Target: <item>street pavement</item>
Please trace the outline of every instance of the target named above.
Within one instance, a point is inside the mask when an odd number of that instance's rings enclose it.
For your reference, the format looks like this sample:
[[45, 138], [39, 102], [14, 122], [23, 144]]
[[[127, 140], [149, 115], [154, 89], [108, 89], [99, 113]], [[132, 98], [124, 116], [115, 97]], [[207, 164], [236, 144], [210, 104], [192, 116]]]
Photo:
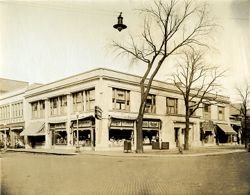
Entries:
[[[78, 155], [47, 155], [36, 153], [8, 152], [1, 154], [1, 194], [65, 194], [102, 194], [106, 195], [133, 194], [143, 195], [158, 194], [227, 194], [231, 195], [238, 194], [250, 194], [250, 153], [241, 151], [228, 154], [224, 153], [212, 155], [187, 156], [179, 155], [174, 151], [170, 150], [168, 154], [159, 151], [160, 155], [155, 151], [145, 151], [149, 156], [125, 153], [118, 151], [105, 155], [92, 152], [83, 152]], [[220, 150], [234, 151], [237, 149], [228, 147]], [[209, 148], [215, 153], [218, 149]], [[188, 154], [195, 154], [194, 149]], [[122, 155], [113, 155], [121, 152]], [[160, 156], [166, 156], [166, 158], [160, 158]], [[204, 151], [199, 153], [204, 155]]]

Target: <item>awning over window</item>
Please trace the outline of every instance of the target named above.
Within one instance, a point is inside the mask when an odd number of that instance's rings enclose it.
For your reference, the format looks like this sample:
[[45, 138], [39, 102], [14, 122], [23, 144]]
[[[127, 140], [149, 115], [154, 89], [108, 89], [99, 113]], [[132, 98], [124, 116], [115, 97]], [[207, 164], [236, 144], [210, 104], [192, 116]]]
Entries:
[[217, 124], [218, 127], [223, 131], [224, 131], [225, 134], [237, 134], [233, 129], [232, 127], [227, 124]]
[[45, 135], [44, 127], [45, 123], [43, 122], [32, 122], [25, 130], [20, 133], [21, 136], [38, 136]]

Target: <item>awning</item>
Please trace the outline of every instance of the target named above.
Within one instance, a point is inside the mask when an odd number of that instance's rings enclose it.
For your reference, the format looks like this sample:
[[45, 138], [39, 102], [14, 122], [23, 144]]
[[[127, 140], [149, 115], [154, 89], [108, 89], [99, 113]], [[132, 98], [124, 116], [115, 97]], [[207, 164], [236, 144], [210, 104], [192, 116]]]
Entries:
[[9, 131], [11, 129], [7, 127], [5, 128], [1, 128], [0, 131]]
[[237, 134], [233, 129], [232, 127], [227, 124], [217, 124], [218, 127], [223, 131], [224, 131], [225, 134]]
[[43, 122], [32, 122], [25, 130], [20, 133], [21, 136], [38, 136], [45, 135], [44, 127], [45, 123]]
[[13, 127], [9, 128], [13, 131], [14, 130], [23, 130], [23, 127], [19, 126], [17, 127]]

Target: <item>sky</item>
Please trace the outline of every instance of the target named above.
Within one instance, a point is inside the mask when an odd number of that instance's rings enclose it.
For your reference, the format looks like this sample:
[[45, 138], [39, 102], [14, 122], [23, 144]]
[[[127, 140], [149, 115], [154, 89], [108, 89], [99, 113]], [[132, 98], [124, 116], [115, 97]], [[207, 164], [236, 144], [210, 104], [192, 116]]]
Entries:
[[[111, 46], [112, 40], [125, 40], [129, 34], [136, 35], [141, 32], [143, 24], [143, 19], [142, 15], [138, 14], [138, 10], [147, 7], [151, 1], [135, 0], [80, 0], [76, 1], [0, 1], [0, 77], [31, 82], [32, 83], [46, 83], [54, 81], [89, 70], [100, 67], [105, 67], [124, 72], [128, 72], [132, 74], [141, 75], [145, 66], [140, 63], [131, 64], [130, 58], [126, 56], [121, 57], [116, 54]], [[208, 61], [224, 67], [227, 71], [226, 76], [223, 80], [224, 94], [233, 97], [235, 85], [242, 85], [246, 80], [250, 81], [250, 46], [249, 39], [250, 35], [249, 18], [250, 0], [208, 0], [211, 12], [209, 13], [220, 26], [213, 37], [215, 49], [211, 52]], [[120, 32], [112, 27], [117, 21], [117, 17], [121, 11], [123, 13], [124, 21], [128, 28]], [[166, 76], [172, 65], [161, 68], [156, 78], [160, 80], [166, 80]]]

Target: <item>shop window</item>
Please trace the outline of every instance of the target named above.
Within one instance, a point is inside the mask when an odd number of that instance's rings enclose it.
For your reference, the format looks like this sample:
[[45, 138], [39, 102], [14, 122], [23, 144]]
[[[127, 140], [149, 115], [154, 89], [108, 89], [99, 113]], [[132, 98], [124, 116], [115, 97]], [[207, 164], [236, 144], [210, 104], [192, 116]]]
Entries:
[[225, 119], [224, 116], [224, 107], [218, 106], [218, 119], [220, 120], [224, 120]]
[[157, 130], [143, 130], [143, 144], [146, 145], [151, 145], [153, 141], [154, 142], [159, 142], [159, 134]]
[[113, 88], [112, 102], [113, 104], [113, 110], [122, 110], [129, 111], [130, 109], [130, 91], [126, 90], [119, 89]]
[[167, 98], [167, 102], [166, 100], [167, 106], [167, 114], [177, 114], [177, 106], [178, 100], [175, 98]]
[[67, 131], [55, 131], [54, 134], [54, 141], [55, 145], [67, 145]]
[[109, 132], [109, 145], [112, 147], [118, 147], [123, 146], [125, 140], [132, 140], [133, 138], [133, 130], [124, 130], [114, 129], [110, 129]]
[[146, 100], [145, 114], [146, 113], [156, 113], [156, 106], [155, 97], [157, 96], [150, 94], [149, 94]]
[[[89, 146], [87, 147], [91, 146], [91, 131], [89, 130], [80, 130], [78, 131], [79, 135], [79, 145], [84, 147], [85, 146]], [[77, 145], [77, 131], [75, 130], [73, 134], [73, 141], [74, 145]]]

